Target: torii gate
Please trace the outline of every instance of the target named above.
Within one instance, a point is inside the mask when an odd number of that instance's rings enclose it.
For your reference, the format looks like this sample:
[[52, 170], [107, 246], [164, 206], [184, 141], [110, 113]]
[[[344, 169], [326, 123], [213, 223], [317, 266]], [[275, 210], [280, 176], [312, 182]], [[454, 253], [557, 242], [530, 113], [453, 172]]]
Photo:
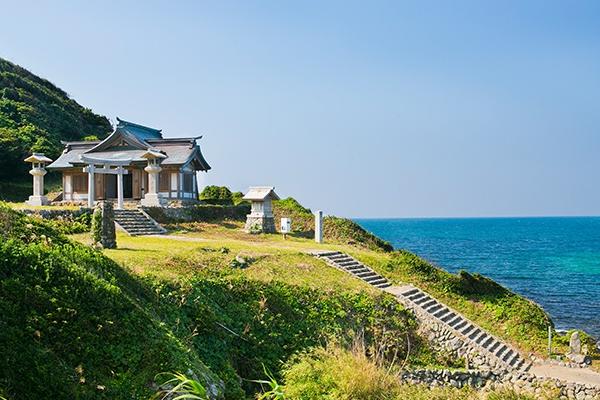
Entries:
[[[131, 164], [131, 158], [125, 159], [107, 159], [95, 158], [84, 155], [80, 155], [80, 160], [84, 163], [88, 164], [88, 166], [83, 168], [83, 172], [88, 173], [88, 207], [93, 208], [95, 203], [94, 198], [95, 198], [94, 177], [94, 173], [107, 174], [112, 174], [117, 175], [117, 204], [116, 209], [123, 209], [123, 175], [129, 172], [123, 167]], [[97, 168], [96, 165], [102, 165], [102, 168]]]

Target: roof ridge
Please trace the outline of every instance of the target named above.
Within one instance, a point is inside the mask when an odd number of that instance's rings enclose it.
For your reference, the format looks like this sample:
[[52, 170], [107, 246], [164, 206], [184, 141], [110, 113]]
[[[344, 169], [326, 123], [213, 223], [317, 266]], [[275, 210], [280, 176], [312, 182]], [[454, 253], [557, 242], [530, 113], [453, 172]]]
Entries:
[[160, 133], [162, 132], [162, 129], [159, 129], [153, 128], [139, 124], [124, 120], [123, 120], [118, 117], [117, 116], [117, 120], [119, 123], [118, 125], [122, 124], [125, 125], [132, 126], [145, 129], [154, 131]]

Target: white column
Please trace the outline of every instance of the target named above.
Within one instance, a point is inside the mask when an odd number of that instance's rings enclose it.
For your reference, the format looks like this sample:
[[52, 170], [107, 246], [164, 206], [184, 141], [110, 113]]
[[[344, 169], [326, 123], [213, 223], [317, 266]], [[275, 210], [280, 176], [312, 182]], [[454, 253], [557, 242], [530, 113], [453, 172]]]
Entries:
[[95, 182], [94, 173], [95, 167], [93, 164], [89, 164], [87, 168], [88, 176], [88, 206], [89, 208], [93, 208], [95, 204]]
[[123, 209], [123, 167], [119, 166], [117, 169], [117, 205], [116, 209]]
[[319, 210], [315, 212], [315, 240], [318, 244], [323, 242], [323, 211]]
[[70, 174], [65, 174], [64, 177], [63, 200], [69, 201], [73, 200], [73, 192], [72, 175]]
[[184, 199], [183, 184], [183, 180], [184, 174], [181, 172], [179, 172], [178, 179], [178, 198], [182, 199], [183, 197]]

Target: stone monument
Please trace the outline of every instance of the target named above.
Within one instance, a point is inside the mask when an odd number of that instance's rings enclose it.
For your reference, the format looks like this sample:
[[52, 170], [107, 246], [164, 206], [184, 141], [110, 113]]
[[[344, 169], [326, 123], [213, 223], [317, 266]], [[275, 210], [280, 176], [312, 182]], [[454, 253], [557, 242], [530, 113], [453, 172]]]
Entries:
[[578, 331], [574, 331], [576, 332], [573, 332], [570, 338], [569, 344], [570, 350], [570, 354], [581, 354], [581, 340]]
[[279, 196], [274, 192], [274, 187], [258, 186], [256, 187], [250, 187], [248, 192], [242, 199], [251, 201], [251, 213], [247, 215], [245, 230], [250, 233], [276, 233], [272, 204], [272, 200], [279, 200]]
[[581, 339], [578, 331], [574, 331], [571, 335], [569, 343], [569, 352], [566, 357], [571, 361], [577, 364], [582, 365], [587, 365], [591, 364], [591, 358], [585, 354], [582, 354], [582, 348]]
[[323, 241], [323, 213], [320, 209], [319, 211], [315, 212], [315, 242], [318, 243], [322, 243]]
[[92, 237], [95, 244], [104, 248], [117, 248], [114, 216], [114, 211], [112, 203], [107, 201], [103, 201], [96, 204], [92, 219]]
[[34, 206], [40, 206], [50, 204], [46, 196], [44, 196], [44, 177], [47, 172], [44, 166], [48, 163], [53, 161], [41, 153], [34, 153], [23, 161], [32, 163], [32, 168], [29, 172], [33, 177], [33, 195], [25, 202], [29, 205]]

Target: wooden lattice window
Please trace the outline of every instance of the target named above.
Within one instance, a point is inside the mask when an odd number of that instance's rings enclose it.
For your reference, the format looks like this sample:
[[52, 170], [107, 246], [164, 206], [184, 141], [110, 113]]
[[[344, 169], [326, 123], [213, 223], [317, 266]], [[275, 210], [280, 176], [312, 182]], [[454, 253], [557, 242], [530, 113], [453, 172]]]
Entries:
[[170, 173], [167, 171], [161, 171], [159, 174], [159, 191], [162, 192], [168, 192], [170, 189], [170, 177], [169, 179]]
[[75, 192], [84, 193], [88, 192], [88, 176], [85, 174], [77, 174], [72, 176], [73, 191]]

